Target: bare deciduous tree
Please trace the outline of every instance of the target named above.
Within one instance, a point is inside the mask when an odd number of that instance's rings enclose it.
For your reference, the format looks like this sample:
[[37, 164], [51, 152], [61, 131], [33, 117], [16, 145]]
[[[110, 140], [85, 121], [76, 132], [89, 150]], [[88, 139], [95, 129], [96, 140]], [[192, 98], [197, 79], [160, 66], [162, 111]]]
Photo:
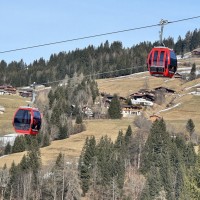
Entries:
[[3, 199], [4, 193], [6, 188], [9, 181], [9, 170], [7, 169], [1, 169], [0, 172], [0, 195], [1, 199]]
[[145, 131], [148, 131], [149, 132], [151, 125], [151, 121], [150, 121], [142, 114], [143, 115], [136, 116], [136, 117], [134, 121], [135, 122], [133, 122], [136, 127]]
[[139, 173], [137, 169], [131, 166], [129, 166], [126, 171], [126, 179], [124, 187], [125, 193], [126, 191], [128, 195], [126, 195], [132, 199], [137, 200], [141, 199], [140, 198], [140, 196], [144, 187], [145, 183], [145, 179], [144, 176]]
[[146, 90], [150, 89], [149, 88], [149, 78], [147, 76], [144, 80], [144, 84], [143, 88]]
[[66, 166], [66, 178], [67, 178], [66, 182], [66, 186], [67, 190], [65, 195], [65, 199], [67, 200], [80, 199], [81, 195], [81, 190], [79, 182], [78, 174], [76, 165], [75, 163], [71, 163], [71, 164]]
[[32, 177], [32, 173], [28, 172], [30, 173], [24, 174], [22, 174], [23, 184], [23, 194], [22, 192], [23, 196], [23, 200], [25, 200], [32, 195], [31, 183]]

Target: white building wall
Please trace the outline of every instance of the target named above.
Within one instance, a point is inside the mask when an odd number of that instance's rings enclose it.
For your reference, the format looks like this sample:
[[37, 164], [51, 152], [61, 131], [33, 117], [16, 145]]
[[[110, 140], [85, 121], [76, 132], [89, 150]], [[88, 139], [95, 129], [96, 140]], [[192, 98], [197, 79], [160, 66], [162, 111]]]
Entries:
[[12, 133], [14, 134], [8, 134], [4, 136], [0, 137], [0, 143], [4, 146], [6, 146], [9, 141], [11, 145], [13, 145], [15, 140], [15, 138], [19, 135], [16, 133]]
[[136, 99], [131, 99], [132, 104], [135, 105], [142, 105], [149, 106], [153, 106], [153, 102], [140, 98]]
[[127, 111], [123, 110], [122, 112], [122, 116], [125, 117], [130, 117], [136, 115], [141, 115], [141, 112], [139, 111]]

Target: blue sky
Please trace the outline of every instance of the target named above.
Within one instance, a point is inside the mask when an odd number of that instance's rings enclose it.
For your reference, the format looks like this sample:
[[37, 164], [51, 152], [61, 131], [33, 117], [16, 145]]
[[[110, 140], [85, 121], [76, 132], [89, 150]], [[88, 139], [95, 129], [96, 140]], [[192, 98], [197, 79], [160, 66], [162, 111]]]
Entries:
[[[1, 10], [0, 15], [1, 28], [0, 33], [0, 52], [4, 51], [14, 49], [76, 38], [98, 34], [110, 32], [156, 24], [162, 19], [171, 21], [198, 16], [200, 15], [200, 0], [195, 0], [188, 1], [172, 0], [165, 1], [157, 0], [150, 1], [144, 0], [135, 1], [133, 0], [101, 0], [97, 1], [93, 0], [75, 0], [71, 1], [67, 0], [36, 0], [32, 1], [22, 0], [17, 1], [1, 1], [0, 6]], [[116, 34], [76, 41], [37, 48], [0, 54], [0, 60], [5, 60], [8, 64], [12, 61], [19, 61], [22, 59], [28, 64], [42, 57], [48, 61], [51, 54], [66, 51], [85, 48], [89, 45], [93, 45], [96, 47], [107, 40], [111, 43], [114, 41], [121, 41], [124, 47], [130, 47], [144, 41], [149, 41], [153, 42], [159, 39], [159, 27], [144, 29]], [[193, 31], [200, 28], [200, 18], [171, 24], [164, 27], [164, 37], [167, 38], [170, 36], [177, 40], [178, 36], [184, 37], [187, 31]]]

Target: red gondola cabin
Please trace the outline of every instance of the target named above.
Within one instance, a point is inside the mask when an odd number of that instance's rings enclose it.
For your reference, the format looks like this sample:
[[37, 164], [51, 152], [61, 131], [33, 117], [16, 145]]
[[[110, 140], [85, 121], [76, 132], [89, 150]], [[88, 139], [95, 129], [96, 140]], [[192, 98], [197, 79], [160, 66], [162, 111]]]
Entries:
[[41, 127], [41, 115], [38, 109], [37, 108], [27, 107], [20, 107], [15, 113], [13, 121], [13, 125], [15, 130], [17, 133], [26, 134], [34, 135], [38, 134], [39, 131]]
[[154, 47], [148, 55], [147, 64], [148, 70], [152, 76], [160, 76], [172, 78], [175, 73], [177, 70], [177, 60], [176, 55], [173, 50], [166, 47], [162, 47], [162, 46], [160, 47]]

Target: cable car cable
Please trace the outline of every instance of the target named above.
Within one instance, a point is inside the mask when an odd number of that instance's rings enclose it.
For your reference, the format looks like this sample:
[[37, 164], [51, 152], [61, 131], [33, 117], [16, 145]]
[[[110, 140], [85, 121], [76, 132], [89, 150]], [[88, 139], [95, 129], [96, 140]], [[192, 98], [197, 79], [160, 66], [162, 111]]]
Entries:
[[[87, 75], [83, 75], [84, 79], [86, 77], [92, 77], [100, 75], [108, 74], [111, 73], [118, 72], [126, 70], [135, 69], [132, 67], [128, 68], [127, 68], [116, 70], [110, 71], [98, 73]], [[46, 85], [50, 84], [49, 85], [51, 84], [60, 82], [66, 80], [64, 79], [60, 79], [58, 80], [46, 82], [40, 83], [38, 84], [42, 85]], [[28, 86], [19, 86], [21, 87], [16, 87], [20, 89], [21, 88], [26, 87]], [[72, 79], [74, 78], [68, 78], [68, 80]], [[115, 78], [113, 77], [108, 77], [111, 78]], [[132, 74], [127, 74], [130, 75]], [[120, 77], [119, 75], [118, 77]]]
[[[133, 28], [122, 30], [110, 32], [98, 34], [87, 36], [85, 36], [77, 38], [70, 39], [59, 41], [47, 43], [41, 44], [25, 47], [24, 47], [13, 49], [2, 51], [0, 51], [0, 55], [1, 54], [12, 52], [24, 50], [29, 49], [37, 48], [47, 46], [59, 44], [64, 43], [80, 40], [82, 40], [92, 38], [108, 35], [116, 34], [126, 32], [138, 30], [143, 29], [159, 26], [160, 26], [160, 23], [157, 24], [151, 25], [150, 25], [139, 27]], [[182, 19], [172, 21], [168, 21], [168, 24], [170, 24], [184, 21], [188, 20], [197, 19], [195, 18], [200, 18], [200, 16], [196, 16], [194, 17], [193, 17]]]
[[137, 30], [147, 28], [158, 26], [160, 24], [154, 24], [156, 25], [152, 25], [140, 27], [129, 29], [117, 31], [110, 32], [99, 34], [88, 36], [81, 37], [77, 38], [70, 39], [61, 41], [53, 42], [42, 44], [26, 47], [25, 47], [14, 49], [2, 51], [0, 51], [0, 54], [7, 53], [15, 51], [19, 51], [29, 49], [41, 47], [46, 46], [53, 45], [57, 44], [70, 42], [79, 40], [83, 40], [85, 39], [98, 37], [102, 36], [115, 34], [125, 32]]

